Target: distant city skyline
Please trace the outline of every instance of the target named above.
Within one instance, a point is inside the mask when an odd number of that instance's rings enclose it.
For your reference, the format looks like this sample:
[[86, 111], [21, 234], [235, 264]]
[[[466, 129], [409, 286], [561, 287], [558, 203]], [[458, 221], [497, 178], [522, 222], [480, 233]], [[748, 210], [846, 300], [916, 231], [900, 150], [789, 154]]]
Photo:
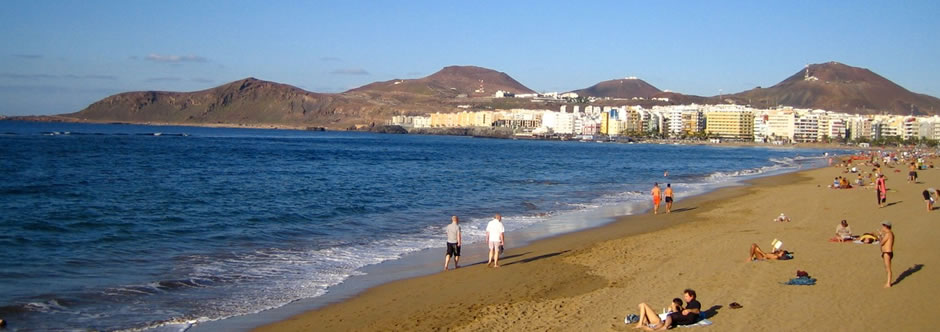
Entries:
[[0, 15], [0, 61], [0, 115], [33, 115], [71, 113], [114, 93], [144, 90], [195, 91], [250, 77], [293, 85], [312, 92], [340, 92], [376, 81], [425, 77], [448, 65], [474, 65], [504, 72], [538, 92], [562, 92], [585, 88], [605, 80], [635, 76], [663, 90], [706, 96], [739, 92], [759, 86], [768, 87], [795, 73], [806, 64], [833, 61], [866, 68], [914, 92], [940, 97], [940, 85], [935, 83], [940, 73], [940, 43], [934, 34], [940, 28], [934, 16], [940, 12], [940, 3], [925, 0], [899, 3], [858, 1], [814, 2], [612, 2], [578, 3], [549, 1], [533, 3], [477, 2], [472, 3], [406, 2], [316, 2], [188, 1], [140, 2], [95, 1], [71, 2], [5, 2]]

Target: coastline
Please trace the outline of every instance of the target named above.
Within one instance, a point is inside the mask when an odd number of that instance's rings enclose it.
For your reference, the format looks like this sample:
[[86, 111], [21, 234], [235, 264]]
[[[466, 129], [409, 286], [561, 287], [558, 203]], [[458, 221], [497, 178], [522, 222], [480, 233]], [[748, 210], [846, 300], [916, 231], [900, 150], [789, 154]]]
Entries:
[[[653, 216], [648, 214], [621, 217], [607, 225], [539, 240], [526, 246], [507, 249], [504, 268], [493, 269], [477, 264], [456, 270], [387, 283], [370, 289], [350, 299], [255, 329], [259, 331], [340, 330], [477, 330], [487, 328], [502, 330], [629, 330], [622, 321], [624, 315], [636, 312], [636, 303], [647, 302], [658, 306], [688, 287], [696, 289], [705, 308], [712, 308], [714, 325], [718, 330], [846, 329], [907, 326], [922, 329], [939, 322], [928, 312], [934, 292], [926, 292], [934, 273], [917, 267], [936, 265], [939, 259], [931, 239], [937, 235], [935, 230], [924, 231], [908, 225], [926, 225], [928, 215], [919, 196], [921, 184], [906, 184], [901, 173], [888, 174], [897, 203], [880, 210], [870, 201], [871, 189], [833, 190], [824, 187], [842, 168], [827, 167], [748, 180], [746, 186], [724, 187], [699, 196], [677, 200], [674, 214]], [[907, 274], [892, 290], [880, 289], [884, 274], [875, 247], [827, 242], [840, 218], [846, 218], [858, 233], [874, 230], [881, 219], [894, 219], [899, 240], [896, 248], [908, 257], [896, 259], [895, 278]], [[744, 262], [745, 251], [752, 241], [766, 247], [774, 237], [786, 241], [786, 249], [796, 252], [795, 260], [778, 262]], [[812, 287], [782, 286], [798, 268], [809, 272], [820, 281]], [[922, 172], [927, 183], [940, 183], [940, 175], [934, 169]], [[780, 209], [794, 220], [790, 223], [770, 223]], [[862, 292], [885, 301], [857, 301]], [[737, 301], [746, 307], [732, 312], [726, 304]], [[778, 310], [785, 315], [765, 317], [766, 310]], [[871, 317], [884, 317], [886, 309], [896, 319], [876, 320]], [[843, 316], [845, 321], [829, 319]]]
[[[163, 127], [171, 126], [203, 128], [256, 129], [290, 130], [303, 131], [322, 131], [357, 132], [383, 134], [402, 134], [402, 133], [377, 132], [365, 130], [350, 130], [346, 128], [340, 128], [301, 126], [282, 124], [269, 124], [191, 123], [149, 122], [94, 121], [58, 116], [33, 116], [29, 117], [14, 117], [0, 118], [0, 121], [16, 121], [50, 123], [65, 123], [111, 125], [133, 125]], [[841, 149], [868, 150], [890, 149], [894, 147], [877, 147], [861, 148], [855, 145], [848, 145], [837, 143], [823, 143], [819, 142], [803, 143], [797, 143], [786, 145], [776, 145], [765, 143], [731, 141], [727, 142], [715, 143], [707, 141], [693, 141], [673, 139], [648, 139], [636, 142], [634, 144], [666, 144], [738, 147], [785, 148]], [[495, 134], [491, 136], [476, 135], [467, 128], [453, 128], [469, 134], [427, 133], [429, 132], [409, 132], [404, 134], [409, 135], [456, 136], [503, 139], [522, 139], [564, 141], [559, 139], [525, 138]], [[566, 140], [570, 142], [581, 142], [576, 140]]]

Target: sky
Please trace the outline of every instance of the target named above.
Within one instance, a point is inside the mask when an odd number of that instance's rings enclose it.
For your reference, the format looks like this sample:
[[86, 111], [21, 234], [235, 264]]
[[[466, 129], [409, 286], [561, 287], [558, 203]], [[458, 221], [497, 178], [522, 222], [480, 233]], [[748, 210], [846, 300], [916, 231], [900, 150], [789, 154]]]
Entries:
[[475, 65], [504, 72], [538, 92], [563, 92], [588, 87], [604, 80], [635, 76], [663, 90], [706, 96], [744, 91], [759, 86], [771, 86], [802, 69], [806, 64], [835, 61], [871, 70], [912, 91], [940, 97], [940, 20], [940, 1], [590, 1], [330, 1], [78, 1], [12, 0], [0, 4], [0, 115], [44, 115], [76, 112], [96, 101], [116, 93], [141, 90], [196, 91], [249, 77], [293, 85], [312, 92], [340, 92], [376, 81], [424, 77], [450, 65]]

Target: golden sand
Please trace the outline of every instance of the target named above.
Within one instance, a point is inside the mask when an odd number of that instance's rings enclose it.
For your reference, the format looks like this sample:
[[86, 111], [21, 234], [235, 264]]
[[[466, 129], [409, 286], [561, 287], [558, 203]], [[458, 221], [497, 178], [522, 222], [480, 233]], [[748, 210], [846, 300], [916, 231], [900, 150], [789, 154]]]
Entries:
[[[657, 311], [687, 288], [694, 288], [713, 325], [691, 329], [706, 331], [926, 331], [940, 329], [940, 318], [936, 308], [940, 301], [940, 209], [928, 212], [921, 194], [925, 188], [940, 186], [940, 170], [920, 171], [920, 184], [906, 183], [907, 168], [887, 168], [889, 206], [878, 209], [872, 188], [838, 190], [826, 188], [835, 176], [842, 175], [842, 168], [824, 168], [753, 180], [750, 185], [721, 189], [701, 196], [684, 199], [678, 191], [673, 214], [627, 216], [605, 226], [543, 240], [524, 247], [507, 250], [498, 270], [479, 264], [447, 272], [389, 283], [366, 291], [352, 299], [257, 329], [263, 331], [616, 331], [633, 330], [622, 321], [627, 314], [637, 313], [637, 303], [648, 302]], [[877, 231], [882, 220], [891, 220], [896, 235], [893, 288], [884, 289], [885, 274], [878, 245], [828, 242], [841, 219], [847, 219], [855, 234]], [[749, 245], [755, 242], [768, 251], [774, 238], [784, 241], [784, 249], [794, 252], [794, 260], [746, 262]], [[782, 285], [802, 269], [818, 280], [815, 286]], [[788, 224], [771, 221], [782, 212], [792, 219]], [[730, 302], [739, 302], [744, 308], [730, 309]]]

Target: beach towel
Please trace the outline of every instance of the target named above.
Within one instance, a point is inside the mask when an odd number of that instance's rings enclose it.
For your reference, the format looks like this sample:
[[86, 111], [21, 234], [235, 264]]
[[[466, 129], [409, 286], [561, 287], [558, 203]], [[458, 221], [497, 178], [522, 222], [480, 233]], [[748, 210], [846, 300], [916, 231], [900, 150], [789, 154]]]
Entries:
[[839, 237], [834, 237], [827, 240], [830, 242], [831, 242], [850, 243], [854, 241], [853, 238], [841, 240]]
[[856, 241], [852, 241], [852, 243], [859, 244], [880, 244], [880, 241], [876, 240], [875, 241], [871, 243], [867, 243], [863, 242], [860, 240], [854, 240]]
[[807, 277], [797, 277], [792, 279], [782, 284], [791, 285], [815, 285], [817, 279], [806, 276]]
[[679, 327], [687, 328], [690, 327], [704, 326], [708, 326], [713, 324], [710, 320], [706, 319], [702, 319], [697, 322], [697, 323], [689, 325], [679, 325]]

